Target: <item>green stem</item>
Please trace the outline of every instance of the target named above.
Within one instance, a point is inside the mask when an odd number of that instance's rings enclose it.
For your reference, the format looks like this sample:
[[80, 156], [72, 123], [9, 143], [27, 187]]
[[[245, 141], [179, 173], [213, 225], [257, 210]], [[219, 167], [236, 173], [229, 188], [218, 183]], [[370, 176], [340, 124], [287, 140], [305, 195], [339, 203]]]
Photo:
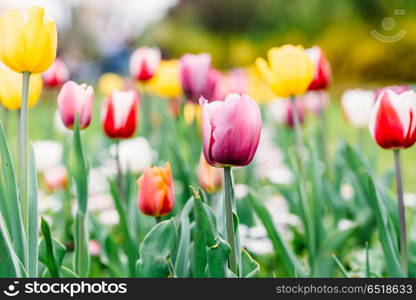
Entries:
[[406, 223], [405, 214], [405, 210], [403, 196], [403, 186], [401, 172], [400, 150], [394, 150], [395, 169], [396, 177], [397, 192], [398, 204], [399, 215], [400, 235], [400, 242], [401, 262], [404, 272], [407, 277], [408, 271], [408, 259], [407, 250], [408, 252], [407, 244]]
[[[23, 72], [22, 74], [23, 78], [22, 83], [22, 95], [20, 112], [19, 117], [18, 143], [19, 159], [19, 183], [20, 199], [20, 203], [22, 214], [22, 218], [24, 229], [26, 235], [26, 239], [28, 239], [28, 234], [29, 230], [28, 225], [28, 100], [29, 86], [30, 72]], [[25, 265], [27, 265], [28, 255], [29, 250], [27, 246], [28, 240], [26, 242], [25, 261]]]
[[290, 98], [293, 116], [295, 133], [295, 146], [296, 166], [298, 173], [299, 195], [305, 221], [305, 225], [307, 237], [307, 242], [309, 250], [309, 257], [308, 255], [309, 262], [313, 271], [314, 267], [315, 249], [315, 240], [314, 227], [313, 220], [311, 216], [311, 211], [308, 204], [307, 197], [306, 181], [304, 171], [305, 166], [303, 157], [304, 145], [303, 147], [302, 129], [300, 123], [299, 113], [298, 108], [296, 101], [296, 97], [293, 96]]
[[127, 200], [125, 196], [124, 186], [123, 179], [123, 175], [121, 166], [120, 155], [120, 143], [118, 139], [116, 142], [116, 155], [117, 175], [117, 180], [120, 197], [124, 202], [127, 202]]
[[231, 248], [229, 260], [229, 266], [232, 272], [238, 276], [237, 256], [236, 241], [234, 226], [233, 209], [232, 188], [231, 167], [224, 167], [224, 191], [225, 211], [227, 240]]

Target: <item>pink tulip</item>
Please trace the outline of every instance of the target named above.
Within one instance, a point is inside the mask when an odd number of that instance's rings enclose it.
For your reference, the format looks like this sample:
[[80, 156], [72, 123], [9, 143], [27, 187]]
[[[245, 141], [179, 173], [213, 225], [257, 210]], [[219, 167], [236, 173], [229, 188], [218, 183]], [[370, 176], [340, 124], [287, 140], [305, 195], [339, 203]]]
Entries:
[[63, 60], [59, 58], [56, 58], [52, 65], [42, 74], [42, 78], [44, 83], [46, 87], [51, 87], [49, 88], [57, 87], [61, 85], [68, 80], [69, 76], [69, 72], [67, 67]]
[[191, 54], [186, 54], [181, 57], [180, 62], [180, 72], [181, 82], [182, 88], [188, 100], [197, 103], [199, 98], [203, 94], [207, 87], [210, 75], [211, 65], [211, 59], [210, 54], [202, 54], [195, 55]]
[[379, 95], [371, 113], [369, 128], [371, 134], [373, 138], [379, 146], [385, 149], [403, 149], [412, 146], [416, 141], [416, 122], [415, 118], [416, 114], [416, 95], [413, 91], [409, 91], [398, 93], [391, 89], [387, 89]]
[[[290, 128], [293, 128], [294, 126], [293, 103], [289, 100], [287, 100], [286, 103], [285, 122], [286, 126]], [[297, 111], [298, 111], [299, 123], [302, 124], [304, 123], [305, 119], [305, 111], [304, 106], [303, 106], [301, 101], [296, 101]]]
[[324, 90], [319, 90], [317, 91], [310, 91], [306, 93], [300, 97], [306, 110], [314, 114], [318, 115], [324, 111], [328, 107], [329, 103], [329, 97], [328, 93]]
[[131, 57], [130, 64], [130, 72], [133, 77], [137, 80], [142, 81], [147, 81], [151, 79], [155, 74], [160, 62], [161, 58], [160, 50], [157, 48], [141, 47], [134, 51]]
[[202, 128], [203, 150], [205, 158], [210, 165], [218, 167], [231, 166], [244, 166], [250, 163], [254, 156], [258, 146], [262, 124], [260, 110], [257, 104], [253, 99], [246, 95], [233, 94], [229, 94], [224, 101], [215, 101], [210, 103], [202, 97], [200, 99], [202, 122]]
[[305, 50], [308, 56], [315, 66], [315, 70], [314, 77], [312, 81], [309, 86], [308, 90], [319, 90], [327, 88], [330, 82], [331, 78], [331, 70], [329, 62], [321, 48], [317, 46], [313, 47]]
[[230, 93], [234, 93], [243, 94], [247, 92], [248, 84], [248, 78], [247, 74], [245, 70], [241, 68], [237, 68], [239, 69], [234, 69], [230, 71], [227, 75], [228, 79], [228, 85], [229, 91]]
[[409, 91], [409, 87], [406, 85], [397, 85], [393, 86], [389, 86], [377, 89], [376, 91], [375, 89], [375, 98], [377, 99], [383, 92], [387, 90], [391, 90], [397, 94], [401, 94], [407, 91]]
[[210, 69], [208, 75], [208, 79], [206, 84], [200, 95], [206, 99], [210, 102], [216, 99], [218, 99], [219, 94], [220, 82], [222, 78], [222, 76], [220, 72], [214, 69]]
[[85, 84], [78, 84], [72, 81], [68, 81], [62, 87], [58, 96], [58, 107], [60, 116], [64, 125], [69, 129], [73, 129], [75, 120], [75, 116], [77, 113], [80, 126], [80, 129], [83, 129], [89, 126], [92, 117], [93, 103], [94, 92], [92, 87]]

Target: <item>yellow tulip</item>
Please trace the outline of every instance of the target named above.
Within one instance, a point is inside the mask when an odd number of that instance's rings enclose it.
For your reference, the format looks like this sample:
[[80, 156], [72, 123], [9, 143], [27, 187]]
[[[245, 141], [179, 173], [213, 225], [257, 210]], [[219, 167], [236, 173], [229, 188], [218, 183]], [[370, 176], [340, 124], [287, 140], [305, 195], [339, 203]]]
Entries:
[[124, 87], [124, 81], [122, 77], [117, 74], [113, 73], [105, 73], [99, 78], [98, 85], [98, 90], [100, 94], [106, 97], [110, 95], [112, 91], [117, 90], [122, 90]]
[[285, 45], [281, 47], [275, 47], [269, 50], [267, 55], [268, 59], [268, 62], [262, 58], [257, 58], [256, 64], [260, 72], [268, 84], [276, 95], [276, 96], [285, 98], [302, 94], [306, 91], [313, 78], [314, 72], [314, 66], [311, 60], [309, 59], [302, 46]]
[[159, 96], [171, 99], [179, 98], [182, 94], [179, 69], [179, 62], [176, 60], [163, 60], [160, 64], [156, 74], [151, 80], [149, 84], [149, 87], [151, 91], [159, 95]]
[[24, 11], [16, 9], [8, 9], [0, 18], [0, 60], [11, 69], [19, 73], [25, 71], [33, 73], [40, 73], [47, 70], [51, 65], [56, 57], [57, 41], [57, 34], [55, 22], [44, 18], [44, 9], [40, 7], [31, 7]]
[[248, 82], [247, 92], [246, 93], [258, 103], [263, 104], [271, 102], [276, 97], [271, 89], [268, 85], [263, 79], [262, 76], [256, 66], [253, 65], [247, 68]]
[[[0, 101], [5, 108], [13, 110], [15, 109], [19, 109], [21, 105], [22, 83], [23, 78], [22, 74], [14, 72], [11, 70], [4, 67], [0, 67]], [[29, 108], [36, 104], [40, 96], [42, 88], [42, 81], [41, 74], [33, 74], [30, 78], [29, 89], [29, 93], [28, 104]]]

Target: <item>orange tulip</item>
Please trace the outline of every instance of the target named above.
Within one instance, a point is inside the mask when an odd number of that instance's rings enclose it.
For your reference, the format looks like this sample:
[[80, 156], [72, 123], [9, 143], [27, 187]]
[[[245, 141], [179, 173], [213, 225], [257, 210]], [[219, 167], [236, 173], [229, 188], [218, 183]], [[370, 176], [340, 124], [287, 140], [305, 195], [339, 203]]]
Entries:
[[147, 215], [157, 217], [170, 213], [173, 208], [175, 199], [173, 181], [170, 164], [166, 162], [165, 168], [159, 167], [147, 167], [137, 182], [138, 186], [138, 204], [141, 211]]
[[205, 158], [203, 154], [201, 154], [198, 169], [198, 180], [199, 184], [204, 191], [208, 193], [214, 193], [220, 190], [223, 184], [223, 170], [220, 168], [213, 167], [209, 165]]

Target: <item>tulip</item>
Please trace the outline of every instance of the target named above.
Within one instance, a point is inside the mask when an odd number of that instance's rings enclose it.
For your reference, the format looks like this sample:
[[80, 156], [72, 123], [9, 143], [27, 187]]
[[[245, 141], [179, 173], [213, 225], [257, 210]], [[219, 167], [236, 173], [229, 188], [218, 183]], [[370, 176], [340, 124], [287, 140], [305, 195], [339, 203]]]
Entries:
[[94, 95], [93, 88], [84, 84], [78, 84], [72, 81], [68, 81], [62, 87], [58, 96], [58, 107], [60, 116], [63, 123], [68, 129], [73, 129], [76, 115], [78, 116], [78, 120], [80, 129], [84, 129], [88, 127], [91, 121], [93, 108], [93, 101]]
[[150, 82], [149, 85], [151, 90], [162, 97], [170, 99], [176, 99], [180, 97], [182, 93], [180, 78], [180, 66], [178, 60], [165, 60], [161, 61], [160, 65], [156, 74]]
[[11, 69], [19, 73], [25, 72], [34, 73], [40, 73], [46, 71], [52, 64], [55, 59], [57, 46], [57, 33], [54, 21], [44, 17], [44, 9], [40, 7], [31, 7], [23, 11], [16, 9], [8, 9], [0, 18], [0, 60]]
[[241, 68], [237, 68], [239, 69], [234, 69], [232, 70], [227, 74], [229, 94], [230, 93], [246, 94], [248, 87], [248, 78], [246, 70]]
[[343, 112], [349, 122], [353, 127], [362, 128], [368, 126], [371, 111], [374, 104], [375, 98], [373, 91], [369, 91], [358, 89], [354, 89], [352, 90], [348, 90], [344, 92], [341, 98], [341, 101]]
[[206, 159], [205, 159], [203, 154], [201, 154], [199, 163], [198, 168], [198, 180], [199, 184], [204, 191], [210, 194], [216, 192], [220, 190], [223, 184], [223, 172], [218, 168], [213, 167], [207, 163]]
[[259, 107], [255, 101], [247, 95], [229, 94], [224, 101], [216, 101], [209, 103], [202, 96], [200, 100], [202, 121], [202, 133], [204, 154], [207, 161], [210, 165], [218, 167], [231, 166], [245, 166], [251, 162], [257, 149], [261, 131], [262, 123]]
[[328, 107], [329, 103], [329, 97], [328, 93], [324, 90], [320, 90], [318, 91], [312, 91], [308, 92], [301, 97], [301, 99], [306, 110], [316, 115], [320, 115]]
[[299, 114], [299, 123], [302, 124], [304, 123], [305, 117], [305, 111], [301, 101], [296, 101], [296, 104], [294, 104], [290, 101], [287, 101], [285, 107], [286, 105], [285, 118], [285, 122], [286, 126], [290, 128], [294, 128], [294, 115], [293, 110], [294, 112], [293, 106], [295, 105], [297, 106], [297, 110]]
[[399, 89], [388, 88], [383, 90], [377, 98], [371, 113], [369, 128], [372, 137], [381, 148], [393, 150], [396, 176], [396, 188], [397, 192], [400, 240], [401, 265], [406, 277], [408, 272], [407, 241], [405, 210], [404, 205], [402, 176], [400, 154], [400, 149], [406, 149], [413, 145], [416, 141], [416, 122], [414, 117], [416, 113], [416, 93], [410, 90], [406, 91]]
[[206, 89], [208, 83], [211, 67], [211, 58], [209, 54], [197, 54], [199, 55], [187, 54], [183, 55], [180, 60], [180, 77], [183, 91], [188, 100], [197, 103], [199, 98], [203, 94]]
[[157, 48], [141, 47], [134, 51], [131, 57], [130, 64], [130, 73], [135, 79], [140, 81], [145, 82], [151, 79], [155, 74], [160, 62], [161, 56], [160, 50]]
[[[22, 98], [22, 75], [4, 67], [0, 67], [0, 101], [5, 108], [13, 110], [21, 108]], [[41, 93], [42, 87], [42, 79], [40, 74], [35, 74], [30, 77], [29, 91], [28, 98], [28, 108], [33, 107], [38, 101]]]
[[66, 168], [63, 166], [59, 165], [47, 169], [44, 171], [43, 176], [44, 181], [49, 191], [56, 191], [62, 189], [64, 189], [67, 185], [68, 181]]
[[113, 73], [106, 73], [102, 75], [101, 76], [98, 81], [98, 92], [105, 97], [108, 97], [111, 93], [112, 91], [117, 90], [121, 90], [124, 88], [125, 84], [122, 77], [117, 74]]
[[221, 73], [218, 71], [214, 69], [210, 69], [208, 73], [208, 78], [205, 86], [200, 95], [201, 96], [210, 101], [217, 99], [217, 97], [222, 95], [219, 95], [219, 82], [221, 81], [222, 77]]
[[387, 90], [391, 90], [395, 92], [396, 94], [400, 94], [405, 92], [409, 90], [409, 87], [406, 85], [399, 85], [401, 86], [395, 85], [397, 86], [389, 86], [378, 89], [375, 92], [375, 99], [377, 99], [383, 92]]
[[385, 149], [404, 149], [413, 145], [416, 141], [416, 121], [414, 117], [416, 113], [416, 94], [412, 91], [397, 93], [389, 88], [379, 95], [374, 106], [371, 113], [369, 126], [371, 135], [378, 145]]
[[132, 90], [124, 91], [114, 90], [106, 101], [103, 106], [102, 115], [102, 123], [104, 131], [108, 137], [118, 139], [123, 139], [132, 137], [136, 130], [138, 118], [139, 98], [136, 92]]
[[64, 61], [59, 58], [56, 58], [52, 65], [43, 73], [42, 74], [42, 78], [44, 83], [46, 87], [52, 88], [60, 86], [69, 79], [69, 72], [67, 67]]
[[314, 73], [314, 65], [305, 52], [302, 46], [285, 45], [278, 48], [277, 47], [273, 48], [268, 51], [268, 63], [262, 58], [257, 58], [256, 65], [266, 81], [277, 96], [282, 98], [286, 98], [302, 94], [307, 90], [313, 79]]
[[331, 79], [331, 70], [330, 65], [324, 53], [320, 47], [315, 46], [305, 50], [308, 56], [315, 66], [315, 70], [314, 74], [313, 79], [308, 88], [309, 91], [316, 90], [327, 89]]
[[233, 207], [233, 191], [231, 168], [233, 166], [244, 166], [250, 163], [254, 156], [258, 146], [261, 132], [262, 123], [260, 110], [256, 102], [247, 95], [229, 94], [224, 101], [214, 101], [210, 103], [202, 97], [200, 98], [202, 125], [202, 131], [203, 151], [206, 161], [212, 166], [224, 168], [224, 196], [225, 220], [227, 236], [227, 240], [231, 248], [229, 263], [231, 271], [238, 276], [241, 269], [238, 257], [240, 252], [237, 248], [238, 243], [238, 232], [234, 232]]
[[171, 212], [173, 208], [175, 199], [173, 181], [170, 164], [166, 162], [165, 168], [159, 167], [147, 167], [137, 182], [138, 186], [138, 205], [143, 214], [158, 218]]

